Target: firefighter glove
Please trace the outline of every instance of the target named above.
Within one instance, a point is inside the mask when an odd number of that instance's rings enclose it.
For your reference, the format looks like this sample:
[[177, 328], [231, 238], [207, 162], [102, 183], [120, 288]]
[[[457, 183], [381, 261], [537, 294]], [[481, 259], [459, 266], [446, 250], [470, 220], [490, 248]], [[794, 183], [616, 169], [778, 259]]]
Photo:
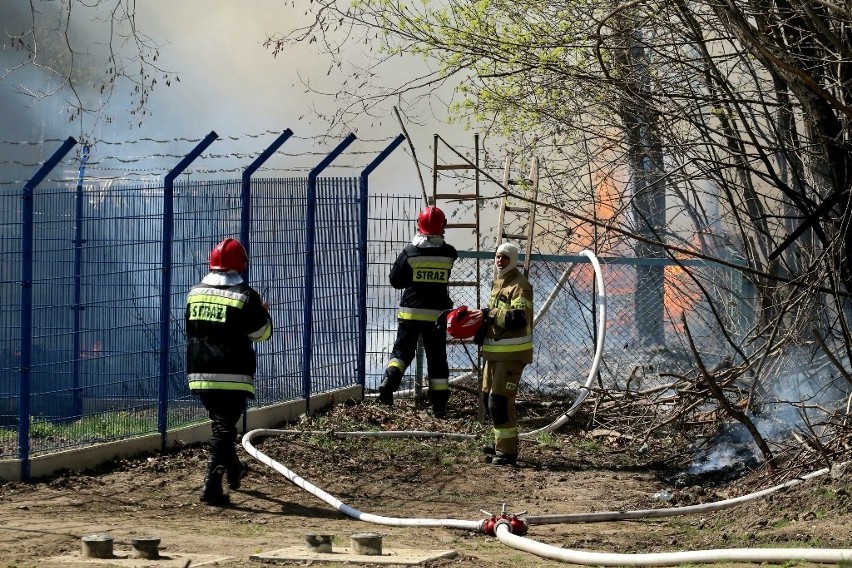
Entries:
[[447, 319], [448, 315], [451, 310], [444, 310], [437, 318], [435, 324], [436, 329], [441, 332], [446, 331], [447, 327]]
[[492, 320], [489, 317], [489, 308], [482, 308], [481, 310], [483, 318], [482, 323], [478, 330], [476, 332], [473, 338], [474, 343], [479, 346], [483, 345], [487, 334], [487, 330]]

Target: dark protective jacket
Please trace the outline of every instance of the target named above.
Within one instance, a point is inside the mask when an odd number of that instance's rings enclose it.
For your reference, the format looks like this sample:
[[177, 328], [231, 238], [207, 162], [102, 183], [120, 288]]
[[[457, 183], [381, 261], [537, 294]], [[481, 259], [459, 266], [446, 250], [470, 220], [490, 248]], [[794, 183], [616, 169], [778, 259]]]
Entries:
[[513, 268], [504, 275], [493, 282], [490, 298], [487, 331], [481, 351], [483, 358], [489, 361], [518, 361], [531, 364], [533, 352], [533, 291], [531, 285], [517, 268]]
[[440, 313], [454, 306], [448, 292], [448, 285], [453, 264], [458, 257], [456, 249], [444, 241], [442, 237], [426, 237], [420, 236], [412, 243], [407, 245], [397, 258], [390, 271], [389, 279], [392, 286], [397, 289], [403, 289], [398, 315], [398, 319], [412, 321], [435, 322]]
[[191, 288], [188, 294], [185, 321], [187, 340], [186, 363], [189, 387], [192, 392], [208, 390], [223, 390], [246, 391], [252, 398], [255, 394], [254, 375], [256, 371], [256, 354], [252, 343], [269, 339], [272, 333], [272, 324], [269, 314], [258, 293], [244, 282], [238, 274], [212, 272], [199, 283]]

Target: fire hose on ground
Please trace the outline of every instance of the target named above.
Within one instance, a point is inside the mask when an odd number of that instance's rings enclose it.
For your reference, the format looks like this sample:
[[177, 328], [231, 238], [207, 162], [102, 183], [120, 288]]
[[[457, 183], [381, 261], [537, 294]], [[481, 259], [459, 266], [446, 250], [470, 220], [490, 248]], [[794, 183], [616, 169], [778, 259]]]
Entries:
[[[243, 435], [242, 445], [251, 456], [282, 474], [291, 482], [353, 519], [387, 526], [456, 528], [494, 536], [504, 545], [542, 557], [572, 564], [607, 566], [672, 566], [687, 563], [744, 562], [759, 563], [770, 562], [805, 561], [816, 563], [830, 563], [852, 562], [852, 549], [793, 548], [717, 549], [658, 553], [627, 554], [571, 550], [536, 541], [524, 536], [532, 525], [613, 521], [695, 514], [726, 509], [774, 493], [828, 473], [829, 469], [825, 468], [776, 486], [746, 495], [720, 501], [690, 506], [659, 509], [527, 516], [523, 513], [509, 514], [504, 510], [498, 515], [484, 512], [488, 518], [475, 520], [392, 517], [366, 513], [344, 503], [257, 449], [253, 444], [254, 438], [289, 435], [333, 435], [347, 437], [438, 437], [463, 440], [475, 439], [476, 435], [425, 431], [381, 431], [343, 432], [255, 429]], [[595, 255], [589, 251], [582, 251], [594, 265], [598, 298], [598, 327], [595, 356], [586, 382], [580, 394], [569, 409], [548, 426], [520, 435], [526, 437], [556, 430], [569, 419], [586, 397], [601, 360], [605, 337], [606, 301], [601, 268]], [[550, 295], [543, 309], [549, 306], [554, 294]], [[560, 282], [567, 277], [568, 269]]]
[[470, 520], [443, 518], [414, 518], [385, 516], [363, 512], [349, 505], [313, 484], [259, 450], [252, 443], [255, 437], [291, 435], [331, 435], [347, 437], [438, 437], [463, 440], [474, 438], [474, 435], [423, 431], [385, 431], [341, 432], [258, 429], [245, 433], [241, 444], [251, 456], [282, 474], [292, 483], [315, 496], [351, 518], [384, 526], [450, 528], [466, 530], [493, 536], [507, 546], [542, 557], [573, 564], [608, 566], [672, 566], [686, 563], [745, 562], [759, 563], [768, 562], [806, 561], [816, 563], [839, 563], [852, 561], [852, 549], [792, 548], [716, 549], [660, 553], [626, 554], [582, 551], [562, 548], [524, 537], [529, 527], [535, 525], [566, 523], [584, 523], [675, 516], [716, 511], [737, 506], [745, 502], [760, 498], [826, 474], [830, 469], [825, 468], [776, 486], [743, 496], [720, 501], [677, 508], [527, 516], [521, 513], [511, 515], [503, 511], [500, 515], [490, 514], [486, 519]]

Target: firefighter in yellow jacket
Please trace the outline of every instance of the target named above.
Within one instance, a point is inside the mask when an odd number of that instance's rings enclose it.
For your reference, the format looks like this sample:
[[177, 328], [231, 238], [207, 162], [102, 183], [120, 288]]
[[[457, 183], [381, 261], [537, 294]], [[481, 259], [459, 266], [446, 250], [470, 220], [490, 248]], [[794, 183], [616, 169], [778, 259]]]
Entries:
[[516, 465], [518, 453], [518, 428], [515, 401], [524, 366], [532, 362], [533, 346], [533, 289], [517, 266], [519, 250], [516, 244], [507, 241], [498, 247], [495, 257], [496, 277], [493, 283], [488, 307], [482, 309], [484, 323], [475, 337], [476, 343], [480, 345], [484, 363], [482, 384], [483, 402], [493, 426], [494, 444], [482, 447], [487, 461], [494, 465]]

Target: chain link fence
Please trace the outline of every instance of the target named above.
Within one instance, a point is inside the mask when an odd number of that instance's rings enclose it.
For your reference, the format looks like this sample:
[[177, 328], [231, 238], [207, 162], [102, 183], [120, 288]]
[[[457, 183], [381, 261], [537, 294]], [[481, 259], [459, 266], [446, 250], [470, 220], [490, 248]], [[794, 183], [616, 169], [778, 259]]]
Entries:
[[[359, 384], [360, 278], [361, 259], [357, 247], [361, 218], [358, 178], [325, 178], [317, 181], [315, 203], [310, 204], [308, 179], [256, 180], [248, 205], [241, 197], [243, 186], [239, 180], [179, 183], [174, 186], [171, 240], [164, 237], [164, 187], [86, 184], [41, 189], [33, 195], [33, 220], [22, 222], [21, 195], [12, 191], [0, 194], [0, 289], [5, 300], [0, 310], [0, 458], [47, 453], [78, 446], [155, 433], [207, 420], [207, 412], [186, 387], [184, 311], [187, 290], [207, 273], [210, 249], [224, 237], [239, 237], [246, 206], [254, 217], [250, 236], [250, 281], [269, 303], [275, 331], [271, 340], [258, 345], [257, 397], [249, 405], [257, 408]], [[34, 235], [31, 262], [24, 261], [24, 226]], [[313, 239], [309, 249], [307, 211], [314, 209]], [[27, 306], [21, 292], [26, 285], [32, 292]], [[162, 262], [167, 248], [172, 263]], [[31, 266], [31, 276], [25, 279], [25, 266]]]

